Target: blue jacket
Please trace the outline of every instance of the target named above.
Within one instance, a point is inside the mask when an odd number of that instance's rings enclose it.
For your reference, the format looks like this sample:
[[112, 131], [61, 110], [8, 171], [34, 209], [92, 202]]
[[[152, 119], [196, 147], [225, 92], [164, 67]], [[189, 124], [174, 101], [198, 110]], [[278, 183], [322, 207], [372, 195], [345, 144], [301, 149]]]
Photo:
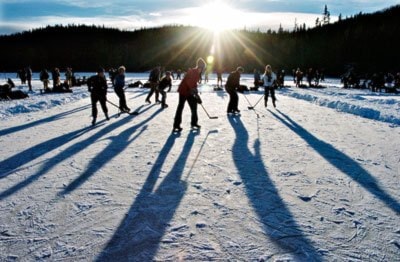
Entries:
[[119, 74], [115, 77], [114, 82], [114, 88], [123, 88], [125, 85], [125, 75], [123, 74]]

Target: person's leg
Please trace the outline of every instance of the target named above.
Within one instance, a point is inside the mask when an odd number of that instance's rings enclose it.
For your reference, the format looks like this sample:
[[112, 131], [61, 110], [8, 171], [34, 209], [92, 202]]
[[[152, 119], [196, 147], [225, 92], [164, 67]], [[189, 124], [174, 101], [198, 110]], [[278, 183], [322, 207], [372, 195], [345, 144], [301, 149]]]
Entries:
[[96, 123], [97, 113], [98, 115], [97, 106], [98, 97], [94, 94], [91, 95], [92, 111], [92, 123], [93, 125]]
[[186, 101], [186, 97], [180, 95], [179, 98], [179, 100], [175, 116], [174, 120], [174, 124], [173, 127], [176, 128], [180, 128], [180, 127], [182, 120], [182, 114], [184, 107], [184, 105]]
[[161, 98], [162, 96], [161, 101], [161, 105], [162, 107], [166, 107], [166, 92], [164, 90], [160, 90]]
[[105, 97], [101, 97], [99, 100], [102, 110], [103, 111], [105, 116], [107, 120], [109, 120], [108, 111], [108, 109], [106, 103], [106, 97], [104, 96]]
[[233, 105], [233, 101], [232, 97], [234, 92], [230, 92], [230, 91], [228, 92], [229, 96], [229, 100], [228, 104], [227, 113], [232, 113], [234, 109]]
[[239, 112], [241, 111], [238, 108], [239, 97], [236, 91], [235, 90], [232, 94], [232, 96], [231, 96], [233, 101], [232, 102], [232, 106], [234, 111]]
[[276, 102], [275, 104], [276, 99], [275, 92], [275, 88], [273, 87], [272, 86], [270, 90], [271, 94], [272, 102], [274, 107], [276, 107]]
[[120, 110], [123, 110], [124, 108], [122, 102], [121, 89], [117, 88], [114, 88], [114, 90], [119, 99], [119, 106]]
[[150, 99], [153, 94], [155, 91], [155, 87], [154, 83], [150, 83], [150, 90], [148, 95], [145, 101], [148, 103], [151, 103]]
[[159, 97], [160, 90], [159, 92], [158, 87], [157, 85], [155, 88], [155, 103], [159, 103], [160, 102]]
[[265, 96], [264, 97], [264, 102], [266, 108], [267, 106], [269, 94], [269, 87], [263, 87], [265, 88], [264, 91]]
[[201, 127], [198, 124], [197, 106], [197, 101], [195, 97], [193, 96], [189, 96], [187, 100], [189, 104], [191, 111], [191, 126], [194, 127]]

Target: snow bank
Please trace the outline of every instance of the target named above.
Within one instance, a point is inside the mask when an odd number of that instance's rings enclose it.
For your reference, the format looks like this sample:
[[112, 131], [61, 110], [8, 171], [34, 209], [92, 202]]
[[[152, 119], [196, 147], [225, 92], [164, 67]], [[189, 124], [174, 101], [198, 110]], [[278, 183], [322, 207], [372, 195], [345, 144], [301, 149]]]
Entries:
[[[400, 125], [400, 97], [393, 95], [379, 94], [375, 97], [377, 98], [369, 99], [361, 94], [354, 94], [356, 95], [340, 92], [326, 92], [317, 95], [308, 90], [303, 91], [298, 89], [292, 90], [285, 89], [280, 93], [294, 98], [308, 101], [318, 105], [338, 110], [338, 111], [352, 114], [366, 118], [390, 123]], [[370, 91], [364, 91], [365, 95]], [[391, 97], [388, 100], [387, 97]]]

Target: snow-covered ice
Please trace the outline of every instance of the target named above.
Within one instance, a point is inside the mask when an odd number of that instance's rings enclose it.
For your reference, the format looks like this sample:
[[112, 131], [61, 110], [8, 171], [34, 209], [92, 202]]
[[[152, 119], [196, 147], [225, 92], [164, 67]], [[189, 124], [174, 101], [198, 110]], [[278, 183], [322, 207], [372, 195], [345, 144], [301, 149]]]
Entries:
[[[216, 78], [212, 76], [210, 82], [200, 87], [203, 103], [209, 114], [219, 119], [208, 119], [206, 113], [198, 107], [201, 131], [190, 131], [190, 109], [185, 106], [181, 134], [170, 134], [178, 97], [175, 91], [180, 80], [175, 80], [172, 92], [167, 94], [168, 109], [161, 109], [159, 105], [143, 103], [149, 89], [130, 88], [126, 90], [128, 106], [141, 112], [138, 116], [122, 115], [117, 118], [117, 109], [108, 104], [111, 120], [105, 121], [99, 105], [98, 125], [91, 127], [90, 99], [86, 86], [75, 87], [72, 94], [39, 94], [40, 80], [33, 80], [34, 91], [27, 100], [0, 101], [0, 261], [128, 261], [400, 261], [400, 96], [395, 94], [373, 93], [367, 90], [342, 89], [338, 79], [327, 79], [323, 89], [296, 89], [288, 77], [286, 82], [292, 87], [277, 90], [277, 108], [264, 108], [262, 102], [252, 111], [243, 95], [239, 96], [240, 116], [226, 116], [227, 93], [212, 90]], [[254, 104], [263, 94], [259, 91], [244, 94]], [[147, 74], [128, 74], [128, 81], [146, 80]], [[241, 83], [252, 86], [252, 75], [244, 75]], [[117, 97], [109, 87], [108, 100], [118, 104]], [[28, 90], [15, 79], [17, 89]]]

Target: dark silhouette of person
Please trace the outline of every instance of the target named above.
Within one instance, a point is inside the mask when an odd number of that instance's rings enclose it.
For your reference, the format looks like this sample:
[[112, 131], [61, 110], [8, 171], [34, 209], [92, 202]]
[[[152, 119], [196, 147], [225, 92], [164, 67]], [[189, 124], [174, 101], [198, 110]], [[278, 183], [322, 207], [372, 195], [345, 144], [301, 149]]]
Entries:
[[155, 94], [155, 102], [157, 103], [161, 102], [159, 100], [159, 93], [157, 88], [160, 80], [161, 74], [161, 66], [158, 66], [151, 70], [149, 77], [150, 89], [150, 91], [147, 97], [146, 98], [145, 102], [150, 103], [151, 103], [150, 99], [154, 92]]
[[166, 74], [161, 80], [158, 87], [159, 92], [161, 95], [161, 107], [163, 108], [167, 108], [168, 106], [166, 103], [166, 93], [165, 89], [168, 87], [169, 87], [168, 92], [170, 92], [172, 85], [171, 72], [167, 70]]
[[200, 127], [198, 124], [197, 105], [202, 103], [200, 96], [199, 96], [197, 87], [202, 73], [206, 67], [206, 63], [203, 58], [199, 58], [196, 63], [196, 67], [188, 70], [178, 87], [179, 101], [174, 119], [173, 130], [174, 132], [178, 132], [182, 131], [181, 125], [182, 119], [182, 114], [184, 107], [186, 101], [187, 101], [191, 110], [191, 127], [195, 129], [199, 129]]
[[92, 111], [92, 115], [93, 119], [92, 121], [92, 125], [95, 125], [98, 111], [97, 110], [97, 102], [100, 102], [101, 107], [104, 113], [106, 119], [109, 120], [107, 104], [106, 106], [107, 97], [106, 99], [107, 91], [107, 82], [104, 73], [104, 69], [100, 67], [97, 71], [97, 74], [90, 77], [87, 82], [88, 87], [88, 91], [91, 93]]
[[231, 72], [228, 77], [226, 82], [225, 89], [226, 91], [229, 95], [229, 100], [227, 109], [227, 113], [230, 114], [237, 114], [241, 112], [238, 108], [239, 97], [238, 96], [237, 91], [240, 87], [240, 79], [241, 73], [245, 70], [241, 67], [238, 67], [236, 70]]

